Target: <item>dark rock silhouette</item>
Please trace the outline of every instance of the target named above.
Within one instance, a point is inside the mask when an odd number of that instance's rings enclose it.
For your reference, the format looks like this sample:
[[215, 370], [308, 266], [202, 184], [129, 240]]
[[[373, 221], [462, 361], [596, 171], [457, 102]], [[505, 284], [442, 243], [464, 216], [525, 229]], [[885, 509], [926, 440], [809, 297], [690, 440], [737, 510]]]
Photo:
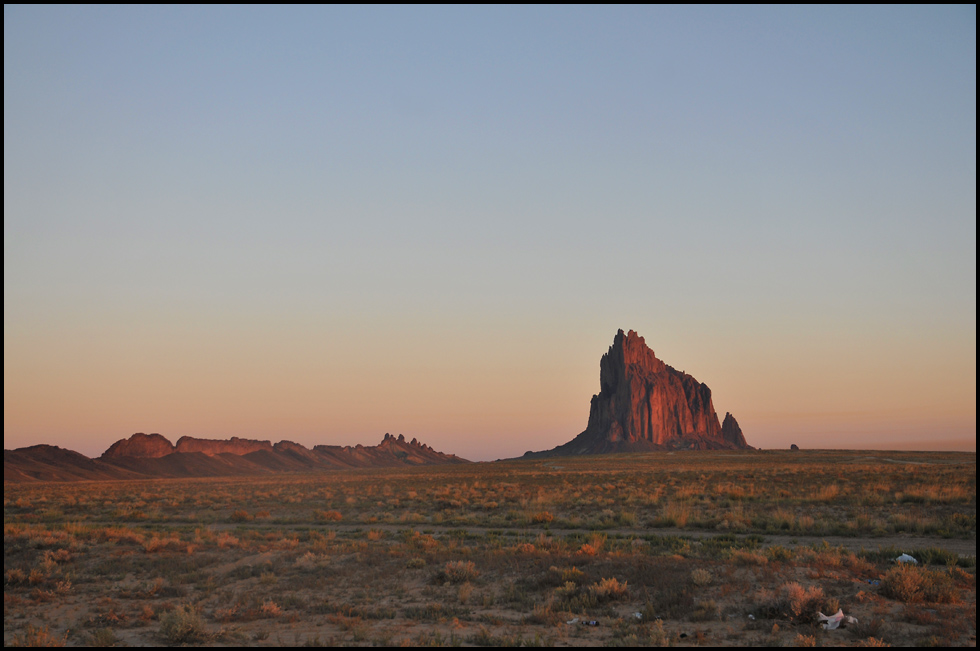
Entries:
[[644, 339], [631, 330], [627, 333], [619, 330], [612, 345], [600, 361], [600, 393], [592, 397], [588, 427], [570, 442], [548, 451], [524, 454], [528, 457], [670, 449], [750, 449], [735, 419], [729, 412], [721, 426], [712, 403], [711, 392], [707, 385], [661, 361], [645, 343]]
[[747, 444], [740, 428], [734, 416], [727, 412], [721, 428], [721, 434], [723, 439], [737, 448], [749, 448]]
[[77, 452], [54, 446], [41, 444], [12, 450], [4, 450], [4, 482], [59, 481], [101, 480], [114, 479], [141, 479], [140, 475], [106, 462], [100, 459], [91, 459]]
[[800, 448], [799, 448], [797, 444], [793, 443], [795, 444], [791, 444], [790, 449], [792, 451], [799, 451]]

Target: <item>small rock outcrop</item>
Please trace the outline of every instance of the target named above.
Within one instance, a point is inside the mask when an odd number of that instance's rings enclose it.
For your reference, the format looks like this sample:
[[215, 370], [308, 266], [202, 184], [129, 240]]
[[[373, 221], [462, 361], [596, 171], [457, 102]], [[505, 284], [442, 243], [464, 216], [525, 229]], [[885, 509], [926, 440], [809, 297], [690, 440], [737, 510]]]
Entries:
[[636, 332], [619, 330], [612, 345], [600, 361], [600, 393], [593, 396], [587, 428], [570, 442], [549, 451], [524, 454], [530, 457], [669, 449], [749, 449], [737, 421], [731, 414], [726, 414], [724, 424], [720, 424], [712, 403], [711, 392], [707, 385], [661, 361]]
[[727, 412], [722, 424], [721, 431], [722, 438], [727, 442], [733, 445], [737, 448], [749, 448], [747, 444], [740, 428], [733, 415]]

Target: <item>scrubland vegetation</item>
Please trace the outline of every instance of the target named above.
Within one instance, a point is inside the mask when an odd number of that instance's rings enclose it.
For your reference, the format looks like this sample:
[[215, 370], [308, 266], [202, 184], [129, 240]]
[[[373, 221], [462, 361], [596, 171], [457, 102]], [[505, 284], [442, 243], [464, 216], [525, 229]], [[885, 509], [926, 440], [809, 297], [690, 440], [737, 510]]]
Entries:
[[[932, 645], [975, 644], [976, 455], [944, 453], [768, 452], [680, 452], [250, 478], [56, 484], [5, 485], [4, 505], [4, 645], [238, 644], [469, 645]], [[823, 631], [816, 617], [841, 609], [860, 620], [843, 630]], [[921, 561], [917, 566], [898, 565], [891, 560], [905, 551]]]

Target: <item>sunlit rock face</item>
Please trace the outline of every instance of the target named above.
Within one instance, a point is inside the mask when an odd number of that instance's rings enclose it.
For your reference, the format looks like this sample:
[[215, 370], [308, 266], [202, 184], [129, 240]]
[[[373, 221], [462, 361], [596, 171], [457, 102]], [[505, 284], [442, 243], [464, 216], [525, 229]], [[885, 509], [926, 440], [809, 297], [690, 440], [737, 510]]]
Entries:
[[271, 442], [267, 440], [258, 440], [244, 439], [234, 436], [229, 439], [201, 439], [183, 435], [177, 442], [176, 451], [181, 453], [200, 452], [210, 456], [221, 454], [228, 454], [243, 455], [262, 450], [270, 451], [274, 450]]
[[151, 434], [137, 433], [126, 439], [122, 439], [116, 442], [102, 454], [102, 458], [134, 457], [149, 458], [157, 458], [171, 454], [175, 451], [174, 445], [165, 437], [156, 433]]
[[712, 403], [711, 392], [707, 385], [661, 361], [637, 333], [619, 330], [611, 346], [600, 362], [600, 393], [592, 397], [589, 421], [586, 430], [568, 443], [549, 451], [529, 455], [587, 454], [664, 449], [738, 449], [749, 448], [735, 419], [731, 414], [726, 414], [725, 425], [721, 425]]

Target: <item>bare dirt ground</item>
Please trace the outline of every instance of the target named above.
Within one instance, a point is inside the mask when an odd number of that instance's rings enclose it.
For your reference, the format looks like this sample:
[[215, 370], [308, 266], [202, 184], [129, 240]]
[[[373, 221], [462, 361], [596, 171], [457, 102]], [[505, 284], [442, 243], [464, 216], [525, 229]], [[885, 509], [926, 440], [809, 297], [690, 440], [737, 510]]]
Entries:
[[[945, 453], [761, 453], [656, 454], [538, 462], [511, 462], [393, 472], [382, 470], [268, 478], [4, 486], [4, 644], [135, 645], [637, 645], [976, 645], [976, 456]], [[859, 621], [837, 630], [823, 630], [816, 616], [840, 610]], [[915, 567], [896, 564], [892, 559], [906, 551], [921, 561]]]

